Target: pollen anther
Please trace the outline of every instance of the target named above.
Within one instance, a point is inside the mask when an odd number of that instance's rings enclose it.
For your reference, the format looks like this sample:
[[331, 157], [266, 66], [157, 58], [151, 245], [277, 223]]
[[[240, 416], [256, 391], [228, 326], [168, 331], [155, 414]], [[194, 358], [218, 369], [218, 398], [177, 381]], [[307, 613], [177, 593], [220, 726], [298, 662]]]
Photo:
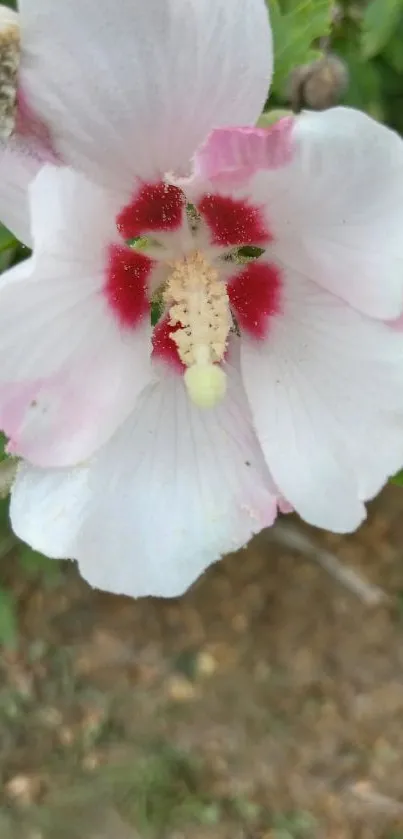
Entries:
[[1, 6], [0, 11], [0, 140], [7, 140], [13, 132], [15, 125], [18, 74], [20, 59], [20, 34], [18, 16], [13, 10]]
[[169, 308], [170, 323], [177, 328], [169, 335], [175, 343], [181, 360], [188, 369], [185, 374], [185, 382], [192, 400], [202, 407], [211, 407], [221, 399], [225, 392], [225, 374], [217, 364], [223, 360], [232, 323], [228, 296], [225, 283], [220, 277], [218, 272], [198, 250], [171, 265], [172, 270], [164, 295], [164, 299]]

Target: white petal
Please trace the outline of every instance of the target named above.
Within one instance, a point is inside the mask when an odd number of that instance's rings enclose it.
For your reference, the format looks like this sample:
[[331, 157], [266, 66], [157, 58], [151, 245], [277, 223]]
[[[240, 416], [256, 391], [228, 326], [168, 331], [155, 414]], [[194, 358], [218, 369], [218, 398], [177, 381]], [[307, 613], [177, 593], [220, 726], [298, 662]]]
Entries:
[[33, 258], [3, 275], [0, 285], [0, 426], [11, 439], [11, 450], [39, 465], [64, 466], [88, 457], [98, 446], [103, 444], [130, 413], [137, 395], [153, 377], [150, 362], [150, 324], [124, 330], [115, 319], [101, 290], [105, 281], [106, 247], [116, 234], [108, 196], [72, 172], [44, 167], [33, 185], [33, 228], [35, 249]]
[[80, 174], [66, 167], [59, 167], [48, 164], [43, 166], [31, 185], [29, 192], [32, 233], [36, 257], [42, 252], [53, 256], [61, 261], [64, 256], [87, 257], [87, 261], [97, 259], [98, 264], [103, 264], [105, 246], [114, 241], [120, 241], [116, 228], [116, 214], [122, 206], [122, 195], [99, 187]]
[[254, 533], [273, 522], [277, 512], [272, 483], [250, 422], [249, 411], [236, 369], [228, 367], [230, 381], [227, 397], [217, 409], [204, 412], [190, 404], [181, 377], [168, 375], [158, 384], [146, 389], [132, 416], [109, 444], [99, 452], [88, 469], [79, 473], [64, 471], [43, 472], [24, 465], [13, 490], [11, 513], [13, 528], [20, 537], [49, 556], [78, 558], [82, 575], [95, 587], [134, 596], [150, 595], [174, 596], [183, 592], [206, 568], [223, 554], [243, 546]]
[[258, 436], [271, 472], [279, 489], [302, 517], [314, 525], [340, 532], [354, 530], [365, 516], [363, 501], [375, 494], [386, 481], [403, 464], [403, 337], [386, 326], [362, 316], [339, 299], [322, 290], [295, 272], [284, 272], [283, 313], [271, 319], [267, 340], [258, 342], [243, 338], [241, 354], [243, 375]]
[[266, 204], [276, 256], [291, 268], [297, 270], [368, 315], [382, 319], [398, 317], [403, 306], [403, 141], [399, 136], [361, 112], [346, 108], [334, 108], [321, 113], [305, 113], [295, 120], [294, 137], [294, 156], [290, 164], [256, 176], [254, 196]]
[[34, 158], [20, 152], [7, 145], [0, 148], [0, 220], [22, 243], [31, 247], [32, 243], [28, 196], [28, 188], [41, 166]]
[[147, 178], [169, 170], [180, 170], [187, 166], [197, 146], [215, 126], [254, 123], [260, 114], [267, 94], [272, 65], [271, 34], [264, 0], [146, 0], [92, 0], [57, 3], [52, 0], [21, 0], [20, 7], [23, 31], [21, 85], [31, 106], [50, 125], [56, 145], [64, 160], [78, 166], [99, 180], [126, 185], [135, 173]]
[[79, 531], [86, 513], [89, 493], [88, 488], [88, 480], [89, 466], [81, 465], [69, 470], [49, 469], [39, 469], [21, 461], [19, 466], [16, 479], [12, 490], [10, 506], [10, 515], [13, 528], [22, 540], [30, 544], [33, 549], [43, 553], [47, 551], [49, 557], [56, 559], [69, 558], [73, 549], [75, 534]]

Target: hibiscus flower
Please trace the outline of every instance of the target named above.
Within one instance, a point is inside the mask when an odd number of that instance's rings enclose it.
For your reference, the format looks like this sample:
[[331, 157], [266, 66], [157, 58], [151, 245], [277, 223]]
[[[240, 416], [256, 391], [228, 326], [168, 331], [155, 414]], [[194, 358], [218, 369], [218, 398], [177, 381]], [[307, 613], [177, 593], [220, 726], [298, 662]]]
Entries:
[[[9, 450], [23, 459], [12, 493], [11, 520], [17, 535], [50, 557], [78, 559], [82, 575], [97, 588], [133, 595], [179, 595], [207, 566], [275, 520], [277, 508], [294, 508], [307, 522], [339, 532], [355, 530], [365, 516], [365, 503], [403, 463], [403, 336], [382, 322], [400, 316], [403, 306], [403, 144], [399, 137], [363, 114], [343, 107], [283, 120], [270, 129], [254, 128], [267, 96], [272, 66], [271, 35], [265, 0], [120, 0], [68, 0], [21, 0], [21, 46], [14, 139], [29, 155], [31, 138], [47, 138], [39, 172], [30, 178], [29, 203], [33, 257], [4, 275], [0, 289], [0, 424], [10, 441]], [[152, 326], [150, 309], [161, 314]]]

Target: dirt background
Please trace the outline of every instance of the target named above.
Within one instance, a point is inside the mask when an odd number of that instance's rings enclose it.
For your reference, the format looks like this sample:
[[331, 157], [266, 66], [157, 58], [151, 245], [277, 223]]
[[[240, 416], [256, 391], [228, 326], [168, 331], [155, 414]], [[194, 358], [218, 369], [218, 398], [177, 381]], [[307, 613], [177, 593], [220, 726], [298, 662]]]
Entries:
[[0, 839], [257, 839], [403, 839], [403, 489], [389, 487], [371, 508], [368, 523], [354, 536], [338, 537], [304, 529], [317, 546], [327, 546], [341, 561], [384, 589], [386, 602], [374, 607], [365, 604], [318, 565], [316, 552], [304, 557], [264, 533], [245, 550], [215, 565], [182, 599], [133, 601], [94, 592], [78, 578], [74, 565], [65, 565], [51, 577], [29, 580], [8, 552], [1, 564], [2, 579], [18, 599], [19, 643], [3, 653], [0, 668]]

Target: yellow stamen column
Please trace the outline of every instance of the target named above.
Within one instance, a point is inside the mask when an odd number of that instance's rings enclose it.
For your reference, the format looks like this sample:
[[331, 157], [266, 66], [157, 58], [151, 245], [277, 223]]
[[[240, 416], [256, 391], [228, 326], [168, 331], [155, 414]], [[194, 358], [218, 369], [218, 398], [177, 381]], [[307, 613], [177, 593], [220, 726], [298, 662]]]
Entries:
[[219, 272], [211, 265], [198, 250], [171, 265], [172, 271], [164, 295], [165, 301], [169, 307], [170, 323], [178, 328], [170, 336], [176, 344], [180, 359], [187, 368], [184, 378], [189, 395], [193, 402], [200, 407], [213, 407], [223, 398], [226, 388], [226, 376], [219, 364], [224, 358], [228, 337], [232, 322], [226, 285], [219, 276]]

